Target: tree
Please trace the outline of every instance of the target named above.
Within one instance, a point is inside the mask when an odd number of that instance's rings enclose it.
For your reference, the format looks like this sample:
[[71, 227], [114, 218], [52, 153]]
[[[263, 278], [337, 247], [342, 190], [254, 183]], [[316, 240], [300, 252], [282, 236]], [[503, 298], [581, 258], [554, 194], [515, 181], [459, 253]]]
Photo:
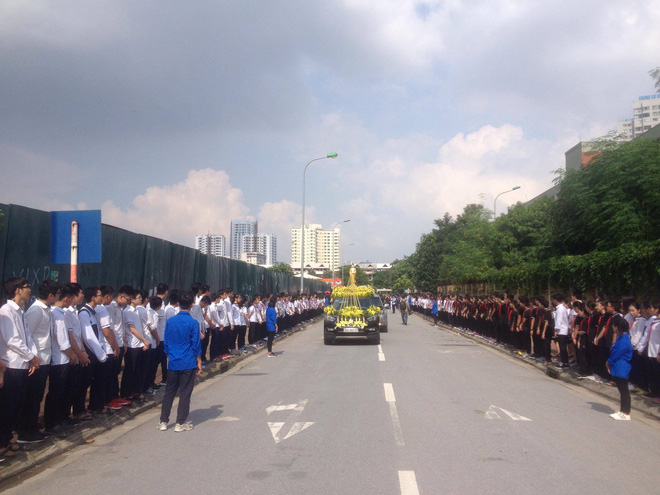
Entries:
[[413, 282], [405, 275], [403, 275], [397, 279], [392, 286], [392, 290], [396, 293], [402, 293], [409, 290], [413, 290], [414, 286]]
[[295, 274], [292, 268], [289, 264], [283, 262], [280, 262], [276, 263], [268, 269], [271, 271], [278, 273], [282, 273], [289, 276], [294, 276]]
[[655, 87], [656, 91], [660, 92], [660, 66], [659, 66], [649, 71], [649, 75], [654, 79]]

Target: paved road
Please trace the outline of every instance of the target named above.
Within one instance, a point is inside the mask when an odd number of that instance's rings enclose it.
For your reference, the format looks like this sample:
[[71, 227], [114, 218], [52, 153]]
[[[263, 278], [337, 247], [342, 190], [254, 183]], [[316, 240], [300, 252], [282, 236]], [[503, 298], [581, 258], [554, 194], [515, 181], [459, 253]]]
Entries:
[[323, 346], [320, 323], [275, 346], [278, 357], [270, 360], [262, 354], [252, 357], [227, 374], [211, 380], [194, 390], [191, 418], [196, 429], [183, 433], [157, 431], [158, 411], [151, 412], [95, 439], [95, 441], [51, 462], [23, 482], [2, 486], [6, 494], [134, 493], [311, 494], [483, 494], [660, 493], [660, 425], [654, 420], [634, 415], [632, 422], [615, 422], [607, 416], [618, 406], [586, 391], [549, 378], [534, 369], [456, 335], [437, 329], [414, 315], [404, 327], [397, 315], [390, 315], [390, 332], [382, 335], [381, 347], [354, 342]]

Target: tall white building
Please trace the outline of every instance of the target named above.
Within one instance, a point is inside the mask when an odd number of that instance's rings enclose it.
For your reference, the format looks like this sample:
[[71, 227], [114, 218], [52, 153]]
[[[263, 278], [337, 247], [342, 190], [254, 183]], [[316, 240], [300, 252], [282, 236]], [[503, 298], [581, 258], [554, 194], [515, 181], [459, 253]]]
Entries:
[[257, 235], [258, 231], [258, 226], [256, 221], [246, 220], [231, 220], [230, 237], [230, 257], [233, 259], [241, 259], [241, 254], [243, 250], [244, 243], [243, 239], [247, 236], [253, 237]]
[[277, 261], [277, 236], [273, 234], [262, 233], [258, 235], [257, 242], [258, 240], [257, 252], [265, 256], [265, 265], [270, 266], [274, 265]]
[[[340, 229], [323, 229], [321, 225], [315, 224], [305, 224], [304, 263], [320, 263], [325, 265], [339, 267], [340, 261]], [[299, 268], [301, 263], [301, 228], [292, 228], [292, 268]]]
[[631, 140], [639, 136], [653, 127], [660, 124], [660, 93], [640, 96], [637, 101], [633, 102], [633, 118], [621, 122], [619, 126], [619, 132], [625, 134], [627, 140]]
[[224, 235], [216, 234], [208, 234], [206, 235], [199, 235], [195, 236], [195, 248], [205, 254], [211, 254], [217, 256], [226, 256], [226, 239]]

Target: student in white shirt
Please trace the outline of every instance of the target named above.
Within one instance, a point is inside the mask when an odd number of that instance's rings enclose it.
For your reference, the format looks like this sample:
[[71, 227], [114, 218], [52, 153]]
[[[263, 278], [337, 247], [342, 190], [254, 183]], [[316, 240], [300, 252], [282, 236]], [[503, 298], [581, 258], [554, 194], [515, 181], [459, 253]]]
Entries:
[[[163, 328], [164, 328], [168, 320], [179, 313], [179, 292], [173, 291], [169, 295], [169, 301], [167, 305], [164, 309], [164, 317]], [[168, 375], [167, 370], [167, 356], [164, 351], [164, 343], [163, 345], [164, 333], [161, 342], [161, 356], [159, 361], [161, 368], [161, 379], [160, 386], [166, 385]]]
[[148, 395], [154, 395], [156, 367], [156, 350], [160, 342], [158, 334], [158, 329], [159, 319], [156, 311], [162, 308], [162, 300], [159, 296], [148, 297], [148, 304], [146, 308], [147, 316], [147, 327], [148, 331], [145, 335], [150, 343], [150, 347], [145, 357], [147, 370], [145, 378], [144, 393]]
[[258, 330], [260, 319], [260, 317], [258, 305], [260, 301], [260, 297], [257, 293], [256, 295], [254, 295], [249, 307], [248, 312], [248, 322], [249, 326], [248, 337], [248, 343], [252, 345], [259, 340], [258, 337]]
[[244, 300], [242, 295], [239, 294], [234, 297], [234, 302], [232, 306], [232, 316], [234, 324], [235, 334], [236, 332], [238, 350], [243, 351], [245, 347], [246, 330], [247, 330], [244, 308]]
[[125, 334], [127, 338], [127, 350], [125, 358], [125, 365], [122, 377], [120, 391], [122, 397], [131, 401], [144, 401], [144, 396], [142, 391], [145, 378], [144, 369], [144, 353], [149, 350], [150, 345], [144, 334], [144, 327], [137, 308], [142, 302], [142, 297], [139, 291], [135, 291], [131, 299], [131, 303], [125, 308], [124, 312]]
[[28, 377], [38, 369], [41, 363], [41, 358], [25, 323], [23, 308], [31, 296], [31, 289], [26, 279], [21, 277], [10, 277], [4, 282], [3, 287], [8, 297], [7, 303], [0, 308], [0, 358], [6, 366], [3, 386], [0, 390], [0, 454], [7, 456], [13, 456], [14, 449], [11, 444], [13, 432], [17, 425], [27, 386]]
[[86, 388], [82, 390], [84, 380], [88, 388], [91, 378], [86, 376], [91, 374], [91, 361], [84, 346], [82, 336], [82, 329], [78, 315], [77, 307], [83, 304], [84, 298], [82, 287], [76, 283], [70, 283], [65, 285], [73, 293], [71, 305], [65, 309], [65, 320], [69, 329], [69, 338], [72, 349], [78, 359], [78, 364], [74, 365], [69, 371], [67, 379], [68, 407], [67, 412], [73, 413], [73, 417], [68, 421], [71, 426], [79, 425], [81, 421], [89, 420], [94, 417], [86, 411], [85, 401], [86, 399]]
[[102, 295], [99, 287], [92, 286], [84, 289], [83, 292], [85, 303], [78, 314], [81, 326], [83, 343], [90, 357], [91, 383], [86, 382], [83, 375], [82, 388], [79, 393], [85, 393], [88, 385], [90, 389], [88, 409], [92, 414], [100, 414], [105, 412], [105, 390], [111, 369], [107, 354], [107, 344], [96, 311], [102, 300]]
[[45, 400], [44, 409], [44, 426], [47, 434], [62, 436], [66, 435], [66, 421], [69, 415], [68, 396], [66, 388], [69, 370], [77, 364], [77, 356], [71, 348], [69, 333], [70, 329], [67, 325], [65, 308], [69, 307], [74, 296], [73, 290], [63, 285], [60, 289], [58, 299], [51, 308], [53, 324], [51, 364], [48, 381], [48, 393]]
[[560, 352], [560, 363], [557, 367], [564, 368], [568, 368], [568, 352], [567, 345], [569, 337], [569, 316], [570, 310], [567, 306], [564, 296], [560, 293], [552, 294], [552, 303], [556, 306], [555, 315], [555, 334], [557, 335]]
[[18, 443], [33, 443], [45, 439], [44, 435], [39, 432], [38, 418], [50, 369], [52, 351], [51, 346], [52, 328], [53, 324], [50, 306], [58, 299], [59, 286], [55, 281], [46, 280], [38, 286], [38, 299], [25, 311], [25, 320], [32, 339], [38, 351], [41, 362], [39, 369], [29, 376], [27, 387], [18, 425]]

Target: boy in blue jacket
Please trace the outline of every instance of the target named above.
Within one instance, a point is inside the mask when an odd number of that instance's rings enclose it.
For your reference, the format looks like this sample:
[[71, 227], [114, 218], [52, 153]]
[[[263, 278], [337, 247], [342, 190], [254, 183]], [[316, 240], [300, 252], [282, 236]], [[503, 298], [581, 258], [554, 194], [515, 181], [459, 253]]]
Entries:
[[610, 415], [614, 420], [630, 421], [631, 401], [630, 392], [628, 386], [628, 379], [631, 368], [631, 363], [633, 350], [629, 332], [629, 325], [625, 319], [621, 318], [614, 321], [614, 326], [618, 336], [615, 343], [612, 347], [610, 352], [610, 356], [607, 362], [607, 368], [618, 388], [621, 398], [621, 402], [620, 411]]

